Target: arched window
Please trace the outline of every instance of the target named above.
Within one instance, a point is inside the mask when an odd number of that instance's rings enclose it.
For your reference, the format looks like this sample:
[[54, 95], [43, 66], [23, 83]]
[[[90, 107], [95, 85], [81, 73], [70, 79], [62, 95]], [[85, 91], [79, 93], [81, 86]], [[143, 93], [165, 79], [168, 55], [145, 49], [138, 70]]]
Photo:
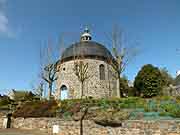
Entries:
[[68, 99], [68, 88], [64, 85], [62, 85], [60, 89], [61, 91], [60, 99], [62, 100], [67, 99]]
[[99, 67], [100, 79], [101, 80], [105, 80], [105, 67], [102, 63]]

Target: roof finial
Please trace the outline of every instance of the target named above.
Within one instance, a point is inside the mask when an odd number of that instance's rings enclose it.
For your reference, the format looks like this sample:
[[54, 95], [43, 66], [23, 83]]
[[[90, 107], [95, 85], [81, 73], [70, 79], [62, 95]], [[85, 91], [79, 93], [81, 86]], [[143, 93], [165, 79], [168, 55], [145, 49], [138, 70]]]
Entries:
[[81, 41], [90, 41], [92, 39], [89, 28], [86, 26], [83, 33], [82, 33], [81, 37]]

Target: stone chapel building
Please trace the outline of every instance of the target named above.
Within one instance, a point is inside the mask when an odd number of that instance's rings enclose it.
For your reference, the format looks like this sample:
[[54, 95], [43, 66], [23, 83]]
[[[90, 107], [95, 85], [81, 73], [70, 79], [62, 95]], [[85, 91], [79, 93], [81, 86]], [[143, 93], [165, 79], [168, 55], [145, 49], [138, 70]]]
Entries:
[[[74, 66], [76, 58], [80, 58], [78, 60], [88, 63], [88, 73], [91, 77], [85, 81], [84, 90], [83, 94], [84, 93], [83, 97], [104, 98], [117, 96], [117, 82], [112, 66], [114, 58], [113, 57], [109, 50], [103, 45], [94, 41], [92, 41], [92, 37], [89, 31], [90, 30], [86, 28], [82, 34], [81, 33], [80, 41], [71, 45], [70, 47], [66, 48], [64, 52], [62, 54], [61, 58], [58, 62], [59, 71], [58, 74], [58, 79], [56, 84], [57, 88], [56, 94], [56, 98], [61, 99], [73, 99], [80, 98], [81, 96], [81, 83], [76, 75], [74, 71]], [[84, 57], [79, 57], [79, 56], [83, 56]]]

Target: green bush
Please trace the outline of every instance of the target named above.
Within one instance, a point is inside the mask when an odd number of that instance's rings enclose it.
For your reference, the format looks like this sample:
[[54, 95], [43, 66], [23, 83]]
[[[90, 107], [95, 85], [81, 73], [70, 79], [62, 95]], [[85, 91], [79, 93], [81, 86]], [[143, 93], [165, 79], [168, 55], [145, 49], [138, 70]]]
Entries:
[[177, 95], [176, 100], [180, 105], [180, 96], [178, 96]]
[[148, 112], [157, 112], [158, 110], [158, 105], [156, 101], [154, 100], [149, 100], [146, 105], [145, 107], [145, 111]]
[[160, 112], [159, 115], [162, 116], [170, 116], [171, 114], [167, 112]]
[[168, 100], [170, 101], [165, 101], [161, 102], [160, 107], [160, 111], [163, 112], [168, 113], [172, 116], [178, 118], [180, 118], [180, 104], [179, 104], [172, 100]]
[[135, 108], [133, 109], [138, 108], [144, 108], [145, 104], [146, 103], [144, 99], [137, 97], [128, 97], [130, 98], [126, 98], [122, 99], [122, 101], [120, 105], [120, 108]]
[[175, 108], [170, 112], [172, 116], [176, 118], [180, 118], [180, 107], [176, 107], [178, 108]]
[[146, 65], [144, 65], [135, 78], [134, 85], [134, 86], [139, 92], [140, 93], [141, 93], [143, 97], [151, 97], [159, 95], [161, 93], [163, 86], [163, 80], [160, 70], [156, 67], [152, 66], [154, 65], [148, 64]]
[[173, 100], [174, 98], [170, 96], [157, 96], [155, 99], [155, 100], [160, 101], [164, 101]]
[[0, 107], [7, 106], [10, 104], [11, 104], [11, 99], [10, 101], [9, 97], [5, 96], [0, 96]]
[[101, 99], [100, 101], [99, 99], [98, 106], [100, 106], [101, 109], [106, 109], [111, 108], [112, 103], [111, 105], [111, 103], [112, 102], [106, 99]]
[[139, 96], [138, 93], [137, 89], [133, 87], [129, 87], [127, 95], [129, 97]]

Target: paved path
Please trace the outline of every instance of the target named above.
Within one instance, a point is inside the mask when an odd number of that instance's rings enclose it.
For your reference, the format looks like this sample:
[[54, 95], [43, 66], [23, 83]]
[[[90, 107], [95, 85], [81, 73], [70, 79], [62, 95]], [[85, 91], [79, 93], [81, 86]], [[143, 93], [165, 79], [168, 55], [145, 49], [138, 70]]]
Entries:
[[51, 135], [47, 133], [46, 133], [42, 131], [27, 130], [12, 129], [0, 129], [0, 135]]

